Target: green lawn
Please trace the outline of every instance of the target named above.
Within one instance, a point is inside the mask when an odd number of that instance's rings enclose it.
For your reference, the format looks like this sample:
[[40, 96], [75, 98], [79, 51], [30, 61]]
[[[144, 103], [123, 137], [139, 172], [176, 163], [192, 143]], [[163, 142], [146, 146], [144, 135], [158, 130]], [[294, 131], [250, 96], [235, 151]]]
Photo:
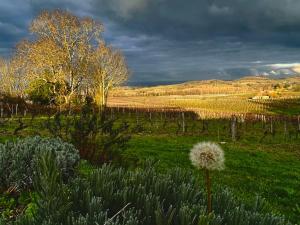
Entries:
[[[298, 144], [255, 144], [239, 142], [240, 143], [228, 143], [221, 145], [225, 151], [226, 163], [226, 169], [221, 172], [216, 172], [214, 175], [214, 185], [225, 185], [231, 189], [241, 198], [245, 201], [252, 201], [257, 194], [265, 198], [273, 208], [275, 212], [279, 212], [287, 216], [294, 221], [300, 221], [300, 213], [297, 204], [300, 206], [300, 148]], [[189, 149], [197, 142], [211, 139], [207, 137], [183, 136], [170, 136], [141, 135], [134, 136], [130, 143], [129, 148], [126, 153], [129, 159], [136, 157], [142, 159], [152, 158], [158, 161], [158, 166], [163, 170], [167, 168], [179, 167], [193, 169], [188, 158]]]

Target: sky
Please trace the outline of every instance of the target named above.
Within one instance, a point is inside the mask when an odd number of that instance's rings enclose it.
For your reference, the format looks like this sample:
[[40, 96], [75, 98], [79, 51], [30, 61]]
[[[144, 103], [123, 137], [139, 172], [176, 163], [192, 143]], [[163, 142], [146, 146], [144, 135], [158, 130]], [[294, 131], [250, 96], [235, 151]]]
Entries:
[[129, 83], [133, 84], [168, 83], [191, 80], [214, 79], [234, 79], [249, 75], [272, 75], [276, 76], [289, 75], [293, 73], [290, 68], [300, 63], [300, 0], [294, 0], [140, 0], [0, 0], [0, 56], [7, 57], [12, 55], [17, 42], [25, 38], [29, 38], [28, 26], [33, 18], [43, 9], [65, 9], [79, 16], [89, 16], [102, 22], [105, 28], [104, 37], [107, 42], [113, 46], [122, 50], [132, 72]]

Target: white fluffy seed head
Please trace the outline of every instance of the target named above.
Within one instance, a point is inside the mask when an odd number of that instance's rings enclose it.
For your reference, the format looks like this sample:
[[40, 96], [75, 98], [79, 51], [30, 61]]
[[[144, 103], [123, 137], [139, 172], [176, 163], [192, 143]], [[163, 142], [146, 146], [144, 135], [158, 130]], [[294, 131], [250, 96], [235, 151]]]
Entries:
[[193, 146], [193, 147], [190, 152], [190, 159], [192, 163], [195, 167], [200, 169], [215, 170], [223, 170], [225, 166], [224, 165], [225, 160], [224, 155], [224, 153], [221, 147], [217, 144], [210, 142], [202, 142]]

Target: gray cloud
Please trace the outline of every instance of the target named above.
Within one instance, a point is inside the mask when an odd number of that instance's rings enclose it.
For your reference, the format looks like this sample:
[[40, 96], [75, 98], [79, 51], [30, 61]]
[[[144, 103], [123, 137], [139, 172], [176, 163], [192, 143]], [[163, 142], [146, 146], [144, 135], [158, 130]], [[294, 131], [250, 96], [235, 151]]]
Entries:
[[90, 16], [103, 22], [106, 28], [105, 39], [114, 46], [122, 49], [133, 72], [132, 81], [151, 81], [155, 80], [168, 81], [215, 78], [224, 78], [228, 79], [251, 74], [259, 74], [270, 68], [267, 64], [290, 63], [297, 63], [300, 58], [300, 0], [184, 0], [85, 0], [1, 0], [0, 5], [0, 55], [7, 56], [11, 54], [16, 43], [21, 39], [29, 36], [27, 28], [30, 22], [38, 13], [42, 9], [52, 9], [57, 8], [66, 9], [80, 16]]

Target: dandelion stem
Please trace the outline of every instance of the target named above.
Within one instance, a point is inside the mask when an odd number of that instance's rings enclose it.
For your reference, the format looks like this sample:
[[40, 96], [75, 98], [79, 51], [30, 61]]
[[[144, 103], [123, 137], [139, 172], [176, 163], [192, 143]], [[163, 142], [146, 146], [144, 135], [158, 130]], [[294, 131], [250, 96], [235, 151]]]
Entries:
[[206, 169], [205, 172], [206, 185], [207, 191], [207, 209], [208, 213], [211, 213], [212, 211], [212, 203], [211, 188], [211, 181], [210, 174], [209, 170]]

